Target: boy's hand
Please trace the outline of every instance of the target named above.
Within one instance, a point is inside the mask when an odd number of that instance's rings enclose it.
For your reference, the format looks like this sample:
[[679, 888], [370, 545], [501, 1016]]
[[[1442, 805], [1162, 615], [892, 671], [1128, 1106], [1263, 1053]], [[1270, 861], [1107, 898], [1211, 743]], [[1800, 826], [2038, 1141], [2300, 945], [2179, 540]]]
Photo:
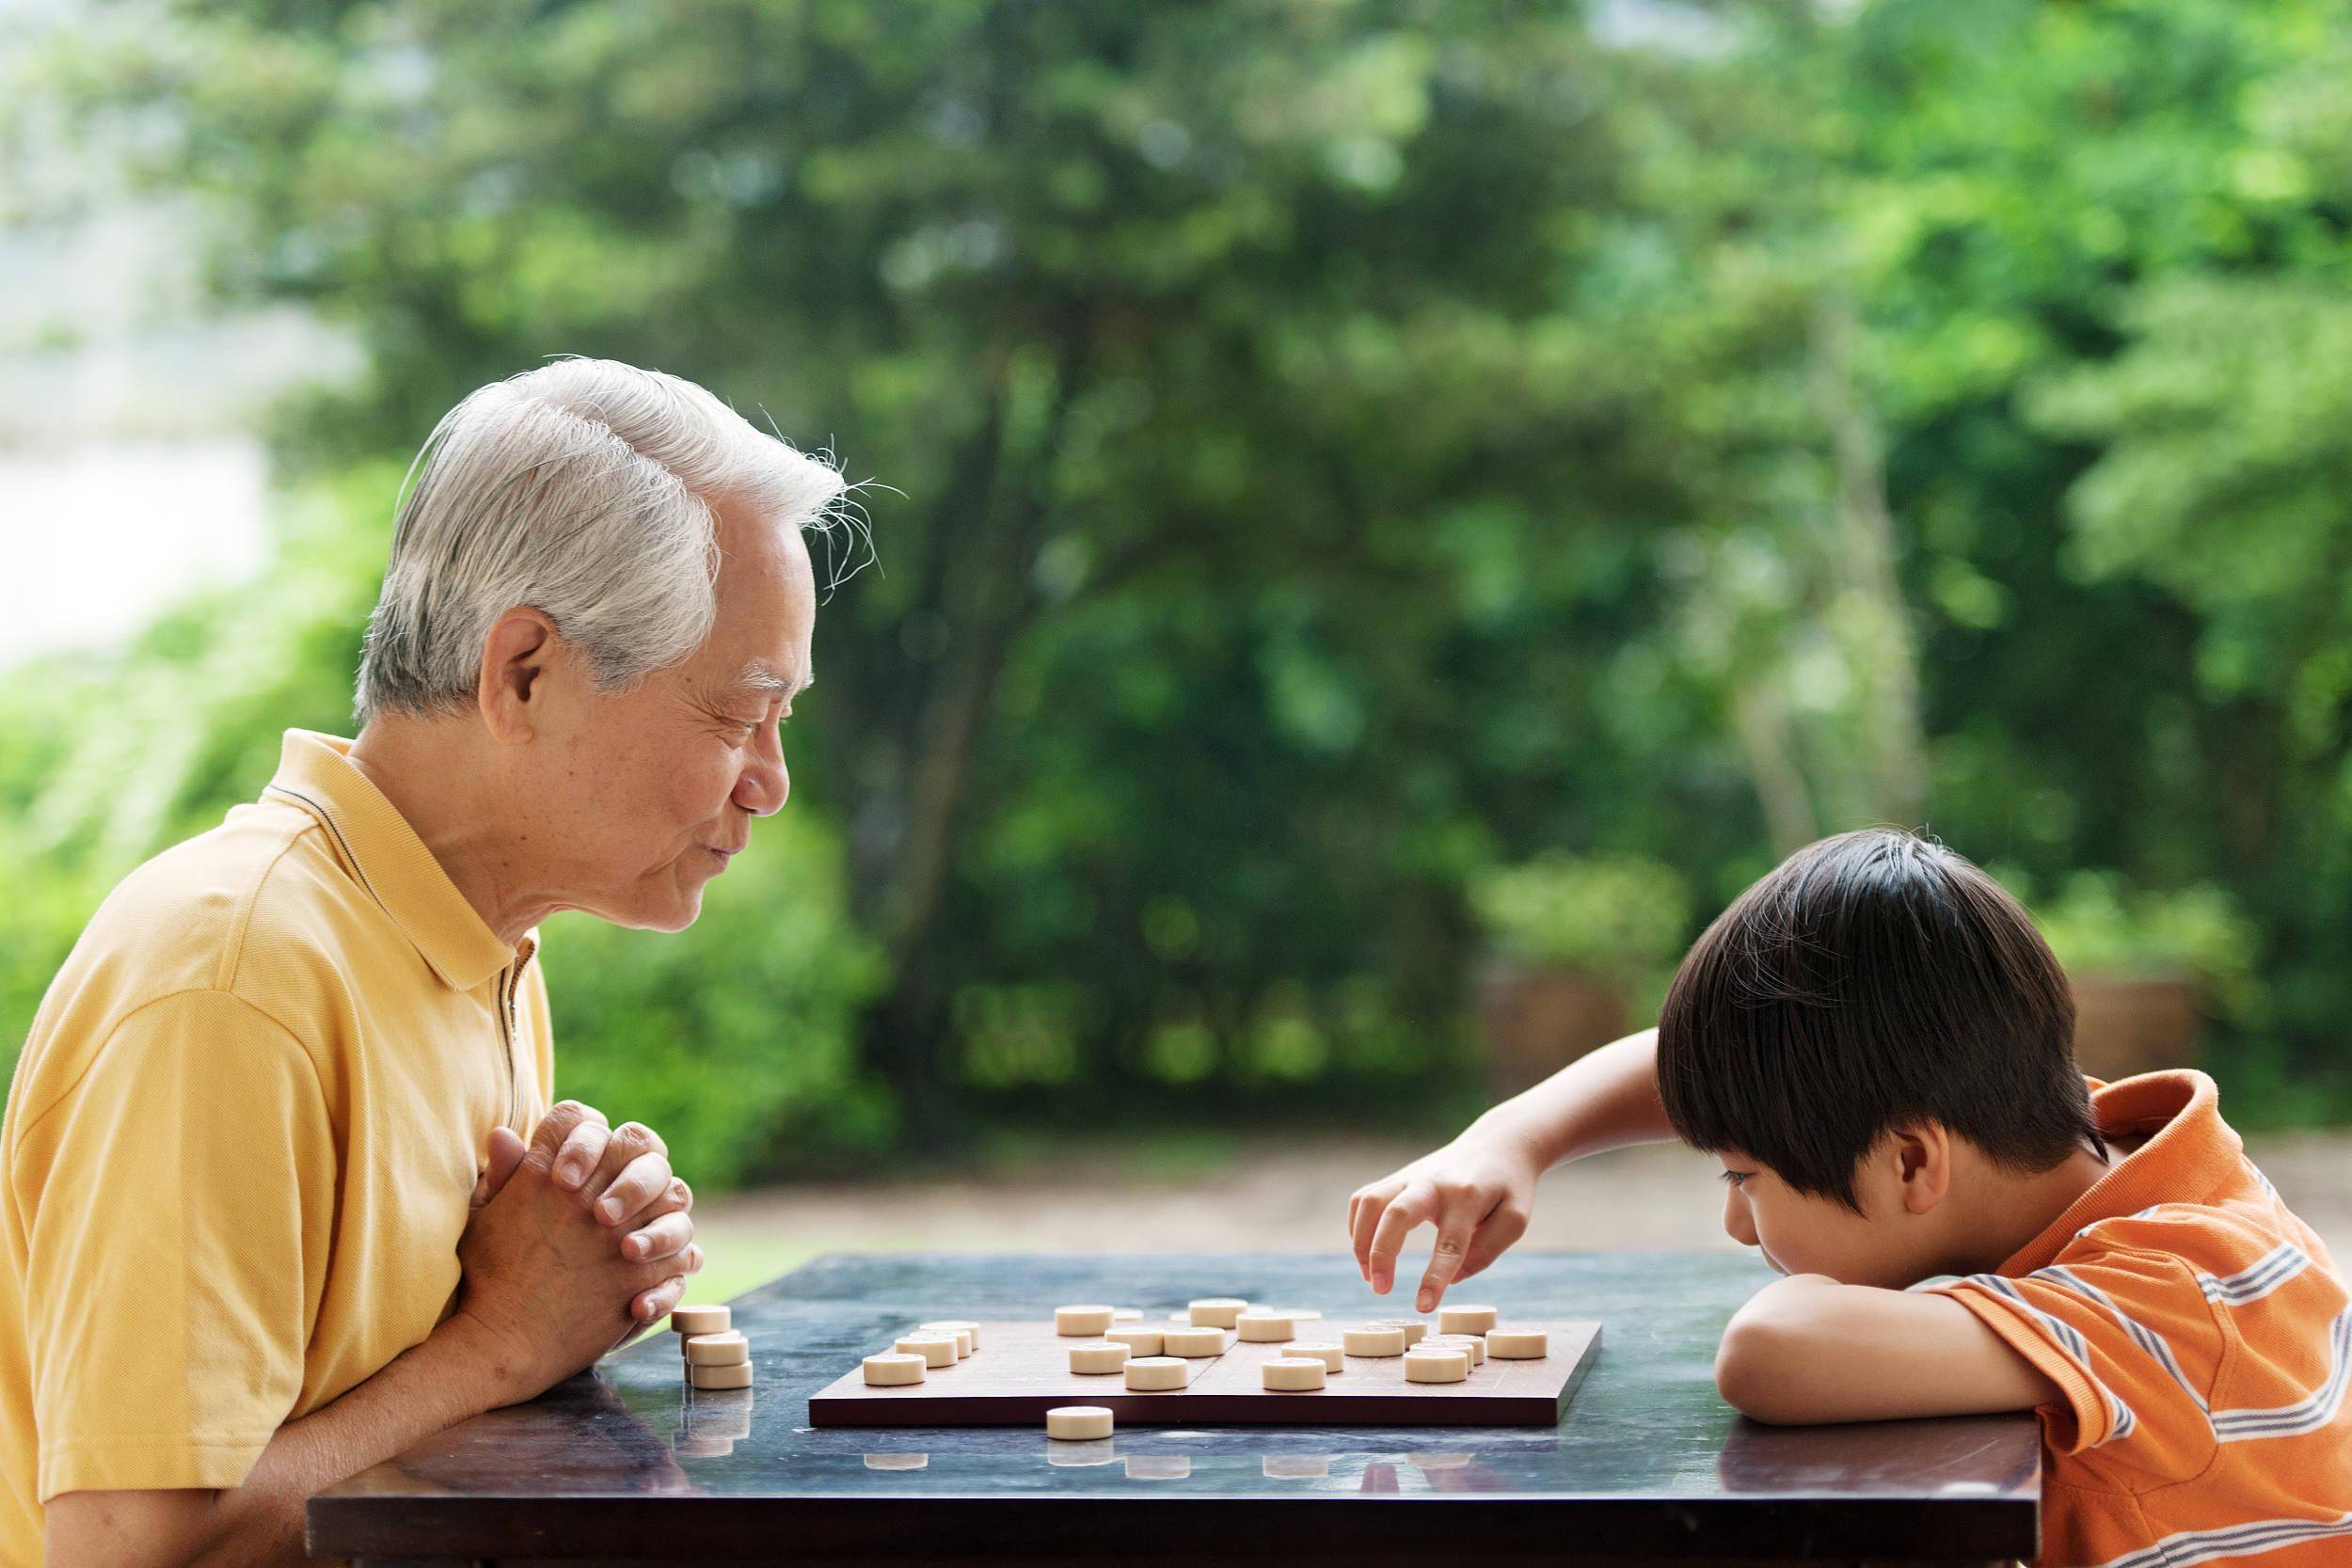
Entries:
[[1396, 1259], [1406, 1235], [1424, 1221], [1437, 1226], [1437, 1239], [1418, 1296], [1417, 1310], [1434, 1311], [1452, 1283], [1479, 1274], [1524, 1233], [1531, 1216], [1534, 1187], [1547, 1164], [1532, 1143], [1508, 1129], [1475, 1124], [1450, 1144], [1359, 1190], [1349, 1198], [1348, 1230], [1363, 1276], [1376, 1293], [1386, 1293], [1393, 1284]]

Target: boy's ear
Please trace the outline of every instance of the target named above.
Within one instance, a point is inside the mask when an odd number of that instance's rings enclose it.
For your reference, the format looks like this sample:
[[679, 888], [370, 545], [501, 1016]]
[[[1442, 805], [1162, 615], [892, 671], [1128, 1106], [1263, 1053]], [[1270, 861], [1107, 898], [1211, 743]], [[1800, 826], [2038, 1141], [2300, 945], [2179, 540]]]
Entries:
[[1906, 1212], [1921, 1216], [1932, 1211], [1948, 1194], [1953, 1180], [1951, 1134], [1935, 1120], [1894, 1127], [1887, 1134], [1899, 1191]]

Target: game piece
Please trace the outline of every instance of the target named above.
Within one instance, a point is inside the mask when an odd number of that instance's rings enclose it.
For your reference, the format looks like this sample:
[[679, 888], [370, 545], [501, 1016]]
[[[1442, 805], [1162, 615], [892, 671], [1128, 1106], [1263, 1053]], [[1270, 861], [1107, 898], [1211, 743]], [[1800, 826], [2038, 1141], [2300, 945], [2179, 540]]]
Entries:
[[1075, 1374], [1106, 1374], [1120, 1371], [1133, 1354], [1129, 1345], [1112, 1341], [1097, 1341], [1073, 1345], [1068, 1354], [1070, 1370]]
[[1490, 1331], [1484, 1337], [1488, 1354], [1498, 1359], [1542, 1359], [1548, 1354], [1548, 1334], [1543, 1329], [1498, 1328]]
[[1498, 1309], [1490, 1306], [1445, 1306], [1440, 1309], [1439, 1331], [1446, 1334], [1482, 1335], [1494, 1327], [1498, 1321]]
[[1090, 1440], [1107, 1438], [1113, 1433], [1114, 1413], [1107, 1407], [1085, 1405], [1069, 1405], [1048, 1410], [1046, 1417], [1046, 1429], [1048, 1437], [1065, 1440]]
[[1321, 1358], [1303, 1356], [1281, 1356], [1268, 1359], [1262, 1364], [1263, 1386], [1272, 1391], [1305, 1391], [1325, 1387], [1328, 1369]]
[[1262, 1475], [1268, 1480], [1320, 1480], [1329, 1478], [1329, 1456], [1314, 1455], [1266, 1455], [1262, 1460]]
[[1483, 1364], [1486, 1358], [1487, 1354], [1484, 1341], [1479, 1336], [1468, 1334], [1441, 1334], [1425, 1337], [1422, 1343], [1422, 1347], [1439, 1347], [1461, 1350], [1470, 1355], [1472, 1366]]
[[1173, 1356], [1132, 1357], [1124, 1365], [1125, 1386], [1134, 1391], [1164, 1391], [1184, 1388], [1188, 1381], [1190, 1369], [1186, 1361]]
[[968, 1323], [950, 1322], [919, 1323], [912, 1333], [923, 1336], [947, 1336], [956, 1339], [956, 1355], [959, 1360], [968, 1357], [976, 1347], [976, 1328]]
[[1143, 1316], [1142, 1310], [1134, 1308], [1117, 1308], [1114, 1312], [1114, 1323], [1139, 1322]]
[[1286, 1317], [1301, 1323], [1322, 1320], [1324, 1314], [1318, 1309], [1284, 1308], [1263, 1308], [1269, 1315]]
[[1114, 1308], [1104, 1304], [1058, 1307], [1054, 1313], [1057, 1335], [1068, 1337], [1099, 1337], [1112, 1326]]
[[1366, 1326], [1398, 1328], [1404, 1332], [1407, 1350], [1412, 1348], [1427, 1334], [1429, 1326], [1425, 1321], [1418, 1318], [1393, 1318], [1371, 1321]]
[[1168, 1323], [1188, 1326], [1192, 1324], [1192, 1319], [1189, 1309], [1184, 1309], [1172, 1312], [1168, 1315]]
[[1413, 1462], [1425, 1472], [1467, 1467], [1473, 1462], [1473, 1455], [1462, 1452], [1433, 1452], [1414, 1455]]
[[957, 1340], [952, 1333], [942, 1334], [914, 1334], [900, 1337], [894, 1342], [893, 1350], [898, 1353], [923, 1355], [928, 1369], [952, 1366], [957, 1358]]
[[1125, 1462], [1125, 1472], [1130, 1479], [1151, 1479], [1168, 1480], [1187, 1478], [1191, 1472], [1190, 1457], [1179, 1455], [1137, 1455], [1128, 1457]]
[[672, 1330], [682, 1336], [726, 1331], [731, 1327], [731, 1308], [722, 1305], [683, 1305], [673, 1309], [669, 1320]]
[[968, 1320], [935, 1320], [917, 1324], [914, 1332], [929, 1334], [946, 1332], [961, 1331], [969, 1335], [970, 1350], [975, 1352], [980, 1348], [979, 1325], [976, 1322]]
[[1240, 1338], [1248, 1342], [1280, 1342], [1295, 1338], [1295, 1325], [1293, 1319], [1253, 1309], [1237, 1316], [1236, 1324]]
[[1164, 1331], [1158, 1327], [1115, 1326], [1104, 1335], [1105, 1339], [1128, 1345], [1134, 1354], [1153, 1355], [1164, 1354]]
[[1250, 1305], [1240, 1298], [1200, 1298], [1190, 1301], [1188, 1308], [1191, 1323], [1196, 1326], [1212, 1326], [1223, 1329], [1232, 1329], [1240, 1314]]
[[1229, 1346], [1225, 1330], [1216, 1327], [1197, 1326], [1164, 1330], [1162, 1336], [1162, 1354], [1170, 1357], [1204, 1357], [1221, 1354]]
[[724, 1437], [680, 1434], [673, 1439], [673, 1451], [683, 1458], [724, 1457], [731, 1454], [734, 1449], [734, 1441]]
[[925, 1381], [928, 1362], [924, 1355], [914, 1354], [889, 1353], [866, 1356], [862, 1363], [864, 1381], [869, 1386], [889, 1386], [917, 1384]]
[[867, 1453], [863, 1456], [865, 1467], [878, 1471], [907, 1471], [928, 1468], [929, 1452], [898, 1453]]
[[690, 1366], [723, 1365], [737, 1364], [748, 1361], [748, 1340], [740, 1332], [727, 1330], [687, 1337], [684, 1347], [685, 1359]]
[[1329, 1372], [1337, 1373], [1344, 1370], [1344, 1346], [1335, 1341], [1301, 1340], [1289, 1344], [1287, 1354], [1294, 1356], [1311, 1356], [1323, 1361]]
[[727, 1364], [689, 1364], [691, 1385], [696, 1389], [738, 1389], [752, 1386], [753, 1368], [748, 1361]]
[[1395, 1324], [1379, 1324], [1347, 1328], [1342, 1333], [1344, 1354], [1370, 1357], [1391, 1357], [1403, 1355], [1408, 1348], [1405, 1329]]
[[1455, 1383], [1467, 1380], [1470, 1364], [1468, 1354], [1459, 1350], [1415, 1347], [1406, 1352], [1403, 1360], [1406, 1381], [1416, 1383]]

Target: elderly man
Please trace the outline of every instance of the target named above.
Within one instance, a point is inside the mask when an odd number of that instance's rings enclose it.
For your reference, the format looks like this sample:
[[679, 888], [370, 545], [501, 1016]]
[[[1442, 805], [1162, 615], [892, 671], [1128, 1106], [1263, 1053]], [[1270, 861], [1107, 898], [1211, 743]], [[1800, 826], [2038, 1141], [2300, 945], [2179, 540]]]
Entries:
[[788, 791], [778, 726], [809, 679], [815, 594], [802, 530], [831, 518], [841, 480], [685, 381], [608, 361], [567, 359], [476, 391], [436, 429], [404, 506], [358, 675], [357, 740], [288, 731], [278, 773], [259, 800], [133, 872], [97, 911], [42, 1002], [0, 1125], [7, 1196], [0, 1225], [0, 1564], [78, 1564], [301, 1562], [304, 1498], [471, 1414], [533, 1396], [668, 1312], [698, 1265], [685, 1189], [653, 1133], [567, 1102], [549, 1108], [550, 1035], [534, 928], [549, 912], [576, 908], [626, 926], [675, 931], [695, 920], [703, 892]]

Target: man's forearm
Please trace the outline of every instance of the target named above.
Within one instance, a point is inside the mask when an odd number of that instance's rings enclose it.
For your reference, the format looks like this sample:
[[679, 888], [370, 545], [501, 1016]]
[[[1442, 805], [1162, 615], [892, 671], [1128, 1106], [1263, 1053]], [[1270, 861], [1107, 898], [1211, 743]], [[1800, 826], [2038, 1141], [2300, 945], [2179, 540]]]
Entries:
[[1659, 1097], [1656, 1079], [1656, 1029], [1631, 1035], [1590, 1053], [1519, 1095], [1486, 1111], [1475, 1125], [1506, 1130], [1531, 1143], [1547, 1169], [1567, 1161], [1628, 1145], [1668, 1140], [1674, 1135]]
[[278, 1430], [241, 1485], [229, 1489], [75, 1493], [53, 1499], [47, 1511], [48, 1560], [54, 1564], [103, 1561], [131, 1565], [262, 1564], [298, 1568], [309, 1561], [304, 1544], [305, 1505], [311, 1494], [385, 1460], [460, 1420], [512, 1401], [516, 1391], [491, 1346], [463, 1317], [453, 1317], [430, 1337], [333, 1402]]

